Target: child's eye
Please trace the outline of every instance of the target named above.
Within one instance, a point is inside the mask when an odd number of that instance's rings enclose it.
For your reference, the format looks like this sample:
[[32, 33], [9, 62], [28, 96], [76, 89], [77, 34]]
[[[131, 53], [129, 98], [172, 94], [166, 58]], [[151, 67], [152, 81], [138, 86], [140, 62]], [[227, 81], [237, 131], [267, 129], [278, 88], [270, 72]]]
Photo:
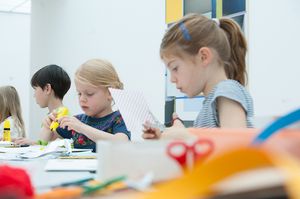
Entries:
[[95, 94], [93, 93], [87, 93], [87, 96], [93, 96]]
[[172, 68], [172, 71], [176, 72], [177, 70], [178, 72], [178, 66], [176, 66]]
[[81, 93], [77, 93], [79, 97], [80, 95], [81, 97]]

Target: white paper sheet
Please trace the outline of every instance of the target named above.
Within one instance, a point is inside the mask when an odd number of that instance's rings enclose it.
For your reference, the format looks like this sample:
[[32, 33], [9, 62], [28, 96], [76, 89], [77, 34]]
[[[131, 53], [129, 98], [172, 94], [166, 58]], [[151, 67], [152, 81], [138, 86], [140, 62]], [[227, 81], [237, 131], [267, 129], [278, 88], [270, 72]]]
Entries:
[[97, 167], [97, 159], [49, 159], [45, 167], [45, 170], [48, 171], [96, 171]]
[[143, 92], [133, 91], [121, 90], [117, 89], [109, 88], [111, 94], [114, 100], [115, 104], [118, 108], [125, 122], [126, 126], [129, 131], [131, 131], [132, 140], [142, 140], [142, 136], [143, 124], [147, 121], [148, 121], [154, 126], [161, 129], [162, 130], [164, 129], [164, 125], [159, 122], [154, 116], [150, 110], [146, 101], [142, 93]]
[[18, 154], [22, 154], [30, 152], [38, 151], [40, 148], [40, 146], [30, 146], [28, 147], [0, 147], [0, 153]]

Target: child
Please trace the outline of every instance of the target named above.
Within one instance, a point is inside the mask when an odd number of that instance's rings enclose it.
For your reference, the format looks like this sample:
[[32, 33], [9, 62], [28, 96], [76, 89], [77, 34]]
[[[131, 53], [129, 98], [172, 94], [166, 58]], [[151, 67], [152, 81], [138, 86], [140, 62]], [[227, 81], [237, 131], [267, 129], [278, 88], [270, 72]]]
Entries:
[[62, 102], [65, 95], [68, 91], [71, 85], [71, 81], [69, 76], [66, 71], [59, 66], [55, 65], [49, 65], [42, 68], [36, 72], [33, 76], [31, 80], [31, 85], [34, 90], [34, 94], [37, 104], [42, 108], [48, 108], [49, 113], [58, 108], [59, 107], [64, 106]]
[[[61, 67], [56, 65], [48, 65], [38, 70], [32, 77], [31, 80], [31, 85], [34, 90], [34, 96], [37, 104], [42, 108], [48, 108], [48, 112], [50, 113], [58, 108], [63, 106], [63, 99], [65, 95], [68, 91], [71, 85], [71, 81], [69, 76], [65, 70]], [[15, 144], [36, 144], [36, 142], [28, 139], [19, 138], [15, 140]], [[43, 128], [40, 136], [43, 140], [47, 139], [47, 133], [45, 133]]]
[[[60, 126], [56, 131], [57, 134], [64, 138], [73, 138], [75, 148], [87, 148], [96, 150], [95, 142], [98, 140], [130, 140], [130, 133], [127, 129], [119, 111], [112, 111], [112, 97], [108, 89], [109, 87], [113, 88], [122, 89], [123, 85], [120, 81], [116, 72], [110, 62], [98, 59], [92, 59], [81, 65], [75, 74], [75, 84], [79, 99], [79, 103], [84, 113], [73, 117], [69, 116], [65, 116], [59, 119]], [[55, 113], [49, 115], [47, 122], [48, 135], [54, 135], [49, 129], [51, 122], [55, 120]]]
[[[239, 128], [253, 127], [251, 119], [253, 116], [253, 103], [251, 97], [245, 88], [246, 80], [246, 72], [245, 57], [247, 48], [245, 39], [239, 27], [233, 20], [229, 19], [212, 20], [197, 14], [190, 14], [171, 26], [165, 34], [160, 47], [160, 55], [167, 68], [170, 70], [171, 78], [171, 82], [176, 84], [178, 89], [190, 97], [196, 96], [202, 93], [205, 97], [202, 108], [194, 123], [194, 127], [212, 128], [216, 127]], [[159, 138], [161, 134], [158, 129], [152, 128], [146, 123], [143, 138]], [[180, 128], [176, 130], [174, 127], [167, 131], [185, 131], [179, 123]], [[173, 120], [177, 120], [176, 116]], [[162, 135], [167, 136], [168, 134]]]
[[11, 138], [21, 137], [25, 137], [25, 131], [24, 124], [21, 111], [21, 108], [19, 96], [16, 90], [13, 86], [3, 86], [0, 89], [0, 137], [3, 137], [3, 130], [4, 120], [9, 120], [10, 122], [10, 126]]

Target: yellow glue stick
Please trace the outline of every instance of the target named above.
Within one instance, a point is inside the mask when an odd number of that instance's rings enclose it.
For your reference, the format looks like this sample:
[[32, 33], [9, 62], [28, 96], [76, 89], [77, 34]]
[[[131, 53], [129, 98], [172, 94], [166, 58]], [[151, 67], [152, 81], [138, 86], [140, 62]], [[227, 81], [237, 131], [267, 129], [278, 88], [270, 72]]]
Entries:
[[69, 113], [68, 109], [65, 107], [61, 107], [59, 108], [58, 109], [56, 119], [56, 120], [51, 123], [50, 128], [51, 131], [55, 131], [59, 125], [60, 124], [56, 121], [59, 119], [64, 116], [68, 115]]
[[5, 120], [4, 122], [3, 137], [3, 141], [9, 141], [10, 143], [11, 139], [10, 124], [10, 121], [9, 120]]

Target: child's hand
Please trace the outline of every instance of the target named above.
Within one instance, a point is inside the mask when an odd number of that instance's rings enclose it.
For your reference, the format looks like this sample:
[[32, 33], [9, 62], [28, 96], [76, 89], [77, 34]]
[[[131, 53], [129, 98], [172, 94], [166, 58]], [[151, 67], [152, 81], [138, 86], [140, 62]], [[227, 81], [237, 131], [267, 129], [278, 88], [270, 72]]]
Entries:
[[144, 130], [143, 128], [143, 133], [142, 137], [145, 139], [159, 139], [161, 137], [161, 133], [160, 129], [150, 126], [152, 125], [147, 121], [144, 125], [143, 123]]
[[191, 136], [188, 132], [188, 131], [185, 127], [182, 120], [178, 117], [177, 113], [174, 112], [172, 116], [172, 126], [170, 128], [166, 128], [165, 130], [162, 134], [161, 138], [164, 139], [183, 139], [190, 138]]
[[56, 120], [56, 114], [58, 113], [55, 112], [53, 112], [47, 115], [47, 116], [43, 121], [43, 127], [47, 129], [50, 129], [50, 126], [52, 122]]
[[181, 120], [177, 114], [177, 113], [174, 112], [172, 115], [172, 127], [180, 128], [184, 128], [184, 125], [182, 120]]
[[17, 145], [26, 145], [24, 144], [35, 145], [36, 143], [36, 142], [26, 138], [18, 137], [20, 138], [15, 138], [14, 143]]
[[65, 116], [61, 117], [58, 121], [60, 125], [61, 128], [66, 128], [66, 126], [68, 130], [73, 130], [77, 132], [82, 132], [82, 127], [84, 124], [79, 120], [75, 117], [71, 116]]
[[162, 132], [161, 139], [184, 139], [193, 138], [194, 136], [189, 133], [187, 128], [186, 128], [182, 125], [181, 127], [177, 127], [176, 125], [171, 126], [173, 127], [168, 128], [167, 127], [163, 133]]

